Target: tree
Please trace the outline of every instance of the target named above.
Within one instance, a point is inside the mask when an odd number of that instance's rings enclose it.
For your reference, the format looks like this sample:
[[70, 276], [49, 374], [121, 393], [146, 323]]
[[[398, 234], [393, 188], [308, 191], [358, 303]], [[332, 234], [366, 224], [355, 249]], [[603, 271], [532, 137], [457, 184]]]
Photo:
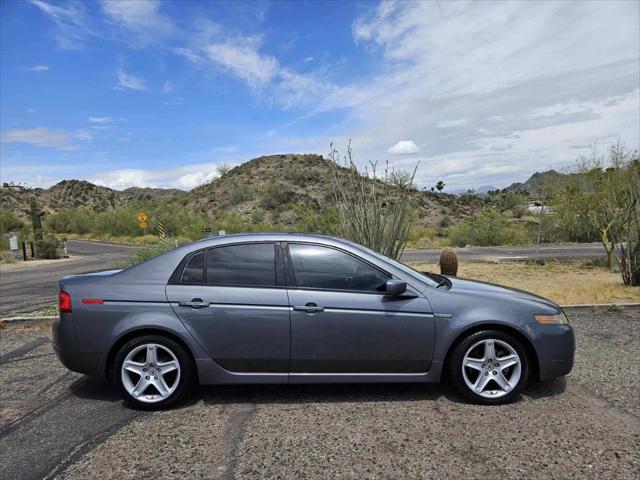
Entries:
[[444, 181], [443, 180], [439, 180], [436, 184], [435, 187], [438, 191], [439, 192], [440, 192], [444, 189], [445, 185]]
[[585, 223], [592, 231], [597, 232], [607, 255], [607, 266], [612, 269], [614, 254], [618, 262], [625, 285], [640, 286], [640, 162], [637, 151], [627, 150], [623, 144], [619, 142], [610, 147], [608, 159], [593, 149], [590, 155], [578, 159], [578, 171], [582, 175], [576, 177], [554, 195], [554, 203], [560, 215], [566, 216], [573, 215], [577, 220]]
[[332, 166], [332, 179], [338, 232], [341, 236], [395, 259], [399, 258], [407, 242], [414, 215], [413, 207], [414, 199], [412, 194], [416, 167], [411, 174], [392, 172], [387, 165], [382, 176], [378, 176], [377, 163], [371, 161], [369, 170], [360, 171], [353, 160], [350, 142], [347, 146], [347, 155], [341, 160], [338, 151], [331, 145], [330, 157]]

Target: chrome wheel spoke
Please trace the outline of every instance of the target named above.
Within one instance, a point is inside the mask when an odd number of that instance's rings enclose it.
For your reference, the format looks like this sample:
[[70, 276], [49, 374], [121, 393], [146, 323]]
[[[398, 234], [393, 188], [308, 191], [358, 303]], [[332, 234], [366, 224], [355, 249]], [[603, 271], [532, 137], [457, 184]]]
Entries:
[[503, 391], [508, 392], [510, 391], [512, 387], [505, 377], [501, 371], [500, 370], [493, 378], [494, 380], [499, 386]]
[[490, 361], [494, 360], [496, 357], [495, 347], [494, 342], [493, 340], [487, 340], [485, 343], [485, 354], [484, 358]]
[[157, 357], [156, 346], [154, 345], [147, 345], [146, 354], [146, 363], [151, 365], [152, 364], [157, 364]]
[[142, 376], [144, 373], [143, 368], [145, 368], [145, 364], [144, 363], [136, 362], [130, 360], [124, 362], [123, 367], [124, 368], [128, 371]]
[[485, 365], [485, 360], [483, 359], [469, 358], [465, 358], [463, 364], [466, 368], [467, 367], [471, 368], [475, 370], [482, 371]]
[[512, 355], [507, 355], [507, 356], [496, 359], [498, 364], [501, 371], [507, 368], [517, 364], [519, 360], [515, 354], [510, 354]]
[[146, 377], [141, 377], [140, 379], [134, 388], [131, 394], [135, 397], [142, 395], [145, 391], [149, 384], [149, 382], [144, 378]]
[[488, 375], [484, 375], [483, 373], [480, 373], [473, 386], [473, 389], [477, 392], [475, 393], [480, 393], [484, 390], [490, 379]]
[[156, 365], [158, 366], [158, 370], [161, 371], [162, 375], [164, 375], [167, 373], [177, 370], [179, 366], [177, 361], [171, 361], [167, 362], [159, 363]]

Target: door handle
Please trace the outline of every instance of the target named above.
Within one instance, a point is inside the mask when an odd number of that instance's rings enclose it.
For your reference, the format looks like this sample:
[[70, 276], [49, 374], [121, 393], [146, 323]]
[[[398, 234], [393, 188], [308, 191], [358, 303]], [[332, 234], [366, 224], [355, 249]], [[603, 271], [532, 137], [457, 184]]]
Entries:
[[311, 303], [308, 303], [303, 306], [293, 306], [293, 310], [302, 311], [304, 311], [308, 313], [313, 313], [320, 312], [324, 311], [324, 307], [319, 306], [315, 303], [309, 302]]
[[187, 301], [179, 302], [178, 305], [183, 307], [200, 308], [209, 307], [211, 303], [207, 302], [206, 302], [199, 298], [195, 298], [190, 301]]

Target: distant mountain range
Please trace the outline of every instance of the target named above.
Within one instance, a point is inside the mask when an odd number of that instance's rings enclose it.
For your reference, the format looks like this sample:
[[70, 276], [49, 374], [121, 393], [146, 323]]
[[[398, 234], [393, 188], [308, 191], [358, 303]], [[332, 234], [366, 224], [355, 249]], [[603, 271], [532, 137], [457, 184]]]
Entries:
[[[0, 189], [0, 208], [9, 211], [22, 218], [26, 218], [30, 195], [35, 196], [39, 207], [46, 213], [50, 214], [61, 210], [79, 207], [87, 207], [99, 213], [130, 205], [142, 205], [146, 204], [179, 206], [186, 211], [214, 218], [222, 213], [233, 212], [252, 218], [258, 218], [284, 225], [293, 223], [297, 210], [306, 208], [317, 211], [331, 202], [333, 189], [331, 181], [331, 162], [319, 155], [280, 154], [255, 158], [234, 168], [217, 178], [188, 192], [175, 189], [145, 188], [131, 188], [119, 191], [80, 180], [64, 180], [47, 189], [6, 186]], [[420, 225], [436, 226], [445, 215], [453, 220], [468, 216], [477, 210], [477, 206], [463, 203], [454, 195], [413, 190], [405, 190], [414, 197]]]
[[553, 189], [563, 188], [568, 182], [581, 179], [582, 175], [577, 173], [564, 174], [553, 170], [542, 172], [535, 172], [528, 180], [523, 183], [519, 182], [514, 183], [504, 189], [504, 191], [518, 192], [526, 195], [533, 199], [541, 198], [546, 195], [546, 190], [550, 188]]
[[[47, 189], [5, 185], [0, 190], [0, 208], [25, 219], [30, 196], [35, 196], [41, 209], [49, 214], [62, 210], [79, 207], [87, 207], [98, 213], [130, 205], [155, 204], [177, 205], [190, 212], [212, 217], [229, 211], [286, 224], [296, 208], [320, 209], [332, 200], [331, 163], [320, 155], [279, 154], [256, 158], [238, 166], [221, 176], [188, 192], [176, 189], [148, 188], [135, 187], [120, 191], [81, 180], [64, 180]], [[450, 194], [411, 190], [410, 194], [414, 197], [420, 223], [426, 226], [436, 226], [444, 216], [454, 220], [473, 214], [479, 207]], [[546, 185], [561, 186], [576, 174], [567, 175], [551, 170], [546, 172], [536, 173], [523, 183], [514, 183], [503, 190], [520, 192], [534, 199], [542, 195]], [[478, 188], [477, 194], [497, 189], [491, 185]]]

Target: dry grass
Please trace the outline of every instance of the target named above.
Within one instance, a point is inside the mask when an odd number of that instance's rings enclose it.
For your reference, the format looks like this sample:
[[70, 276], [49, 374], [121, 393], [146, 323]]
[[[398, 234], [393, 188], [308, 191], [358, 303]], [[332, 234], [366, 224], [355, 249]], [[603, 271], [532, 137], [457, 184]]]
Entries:
[[[544, 266], [514, 262], [461, 262], [457, 276], [494, 283], [527, 291], [550, 299], [560, 304], [613, 303], [640, 302], [640, 288], [623, 286], [620, 273], [609, 272], [605, 267], [589, 266], [581, 262], [549, 262]], [[411, 264], [415, 268], [437, 272], [439, 267], [430, 264]]]

